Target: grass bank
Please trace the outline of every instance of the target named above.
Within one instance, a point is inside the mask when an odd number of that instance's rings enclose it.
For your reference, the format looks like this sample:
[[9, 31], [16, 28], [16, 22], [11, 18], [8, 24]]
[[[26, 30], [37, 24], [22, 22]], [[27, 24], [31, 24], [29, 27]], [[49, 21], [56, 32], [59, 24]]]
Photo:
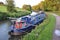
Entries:
[[7, 12], [7, 7], [3, 5], [0, 5], [0, 12]]
[[31, 31], [33, 32], [29, 33], [28, 34], [24, 36], [23, 40], [52, 40], [52, 35], [55, 23], [55, 17], [49, 14], [48, 16], [44, 21], [44, 22], [39, 25], [33, 30]]
[[10, 13], [7, 11], [7, 7], [3, 5], [0, 5], [0, 20], [6, 20], [8, 16], [9, 17], [14, 17], [15, 18], [27, 15], [31, 13], [30, 11], [23, 10], [19, 8], [20, 9], [16, 8], [17, 12]]
[[17, 12], [10, 13], [6, 12], [0, 12], [0, 20], [6, 20], [8, 16], [9, 17], [13, 17], [16, 18], [27, 15], [31, 13], [32, 12], [22, 11], [18, 11], [20, 12], [15, 13]]

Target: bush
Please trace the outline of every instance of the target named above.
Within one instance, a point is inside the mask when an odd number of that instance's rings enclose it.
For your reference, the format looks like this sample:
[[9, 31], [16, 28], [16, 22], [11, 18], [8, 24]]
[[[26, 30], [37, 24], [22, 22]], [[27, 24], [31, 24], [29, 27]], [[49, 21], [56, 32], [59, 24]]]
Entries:
[[17, 12], [10, 13], [6, 16], [10, 17], [14, 17], [17, 18], [23, 16], [30, 14], [30, 12], [22, 11], [18, 11], [20, 12], [15, 13]]
[[5, 12], [0, 12], [0, 21], [3, 20], [5, 20], [7, 16], [7, 13]]
[[6, 20], [8, 16], [9, 17], [12, 17], [17, 18], [23, 16], [30, 14], [30, 12], [24, 11], [18, 11], [20, 12], [15, 13], [17, 12], [10, 13], [4, 12], [0, 12], [0, 20]]

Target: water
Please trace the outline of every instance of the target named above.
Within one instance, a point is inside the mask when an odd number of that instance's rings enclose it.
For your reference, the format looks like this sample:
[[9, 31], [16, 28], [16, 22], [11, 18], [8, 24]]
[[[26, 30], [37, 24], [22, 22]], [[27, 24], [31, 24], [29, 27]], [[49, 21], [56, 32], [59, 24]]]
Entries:
[[21, 36], [12, 36], [7, 33], [11, 30], [10, 29], [11, 23], [8, 21], [3, 21], [5, 22], [1, 22], [0, 25], [0, 40], [21, 40], [21, 39], [23, 35]]
[[0, 23], [0, 40], [9, 40], [9, 37], [11, 36], [8, 35], [10, 23], [9, 21], [4, 21], [6, 22]]

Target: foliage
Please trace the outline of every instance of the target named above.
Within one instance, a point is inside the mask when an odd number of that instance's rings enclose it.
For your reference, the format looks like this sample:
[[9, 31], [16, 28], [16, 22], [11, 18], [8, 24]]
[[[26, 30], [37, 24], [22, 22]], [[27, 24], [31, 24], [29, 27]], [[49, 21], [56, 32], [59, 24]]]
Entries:
[[0, 5], [0, 20], [6, 20], [7, 17], [15, 17], [15, 18], [27, 15], [31, 13], [30, 11], [25, 10], [18, 8], [15, 7], [15, 10], [16, 8], [17, 12], [9, 12], [7, 11], [7, 7], [4, 5]]
[[0, 12], [0, 21], [3, 20], [5, 20], [7, 16], [7, 13], [5, 12]]
[[[41, 9], [47, 11], [60, 11], [60, 0], [45, 0], [43, 1], [37, 5], [36, 5], [32, 7], [33, 9], [34, 11], [34, 9], [37, 10]], [[39, 9], [37, 9], [38, 6]]]
[[[54, 27], [55, 22], [54, 24], [55, 21], [55, 17], [51, 15], [49, 15], [47, 19], [45, 19], [43, 23], [42, 23], [38, 26], [34, 29], [36, 30], [32, 30], [32, 32], [27, 34], [27, 35], [24, 36], [23, 40], [51, 40], [52, 35], [52, 31]], [[50, 16], [51, 16], [51, 17], [50, 18]], [[51, 18], [52, 18], [52, 19], [51, 20]], [[53, 23], [53, 24], [52, 25], [52, 23]]]
[[34, 11], [39, 11], [40, 9], [38, 5], [37, 6], [33, 6], [32, 9]]
[[20, 12], [15, 13], [17, 12], [13, 12], [11, 15], [11, 13], [7, 14], [7, 17], [13, 17], [17, 18], [23, 16], [30, 14], [30, 12], [22, 11], [18, 11]]
[[18, 11], [20, 12], [15, 13], [17, 12], [10, 13], [12, 12], [9, 13], [5, 12], [0, 12], [0, 20], [6, 20], [8, 16], [9, 17], [13, 17], [17, 18], [23, 16], [30, 14], [32, 12], [22, 11]]
[[14, 5], [14, 1], [12, 0], [6, 0], [7, 2], [7, 8], [8, 12], [14, 12], [14, 7], [15, 9]]
[[60, 11], [55, 11], [54, 13], [60, 16]]
[[31, 6], [32, 5], [26, 5], [24, 4], [22, 8], [22, 9], [30, 11], [32, 11]]

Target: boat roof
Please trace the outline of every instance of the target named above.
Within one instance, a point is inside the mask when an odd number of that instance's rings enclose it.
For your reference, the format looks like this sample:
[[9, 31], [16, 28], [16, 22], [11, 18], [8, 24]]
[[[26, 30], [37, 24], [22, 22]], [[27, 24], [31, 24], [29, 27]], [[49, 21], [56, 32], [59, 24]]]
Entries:
[[39, 13], [35, 12], [33, 12], [29, 15], [34, 16], [38, 14]]
[[20, 22], [21, 21], [21, 17], [17, 19], [16, 22]]
[[28, 15], [21, 17], [16, 20], [16, 22], [20, 22], [22, 18], [26, 17], [31, 18], [33, 16], [37, 15], [39, 13], [35, 12], [33, 12], [29, 15]]
[[22, 18], [29, 17], [27, 18], [31, 18], [31, 16], [29, 15], [25, 16], [24, 16], [17, 19], [16, 22], [20, 22]]

